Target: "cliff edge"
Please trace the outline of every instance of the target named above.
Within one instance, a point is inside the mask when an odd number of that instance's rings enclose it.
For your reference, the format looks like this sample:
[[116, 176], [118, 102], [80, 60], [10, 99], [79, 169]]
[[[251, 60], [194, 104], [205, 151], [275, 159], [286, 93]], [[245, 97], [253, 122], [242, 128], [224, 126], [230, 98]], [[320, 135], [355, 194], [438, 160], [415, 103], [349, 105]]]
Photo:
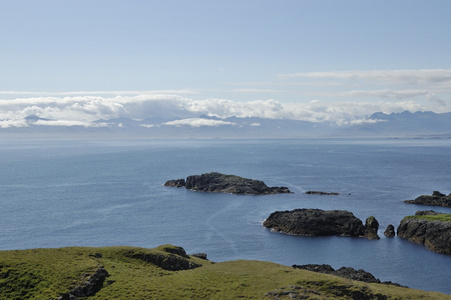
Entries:
[[414, 216], [408, 216], [402, 219], [397, 229], [397, 235], [412, 242], [425, 245], [427, 249], [431, 250], [438, 253], [447, 254], [451, 254], [451, 214], [438, 213], [433, 211], [417, 211]]

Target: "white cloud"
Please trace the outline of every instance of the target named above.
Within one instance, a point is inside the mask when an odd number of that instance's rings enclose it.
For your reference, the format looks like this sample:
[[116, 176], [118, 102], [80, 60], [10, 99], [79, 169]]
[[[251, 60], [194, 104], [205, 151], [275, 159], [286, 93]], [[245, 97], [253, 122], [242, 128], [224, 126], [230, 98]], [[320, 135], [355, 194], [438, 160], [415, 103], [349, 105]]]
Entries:
[[26, 120], [24, 119], [17, 120], [12, 119], [14, 120], [0, 120], [0, 128], [4, 128], [19, 127], [27, 127], [28, 125]]
[[184, 119], [172, 121], [164, 123], [162, 124], [164, 125], [168, 125], [180, 127], [181, 126], [201, 127], [205, 126], [216, 127], [226, 125], [236, 125], [235, 123], [218, 120], [209, 119], [197, 118], [187, 118], [189, 119]]
[[[93, 125], [89, 123], [77, 121], [61, 120], [38, 120], [32, 124], [35, 124], [33, 125], [46, 126], [66, 126], [64, 127], [71, 126], [75, 126], [92, 127]], [[95, 127], [99, 127], [99, 125], [95, 123]]]
[[[198, 100], [169, 94], [107, 97], [93, 96], [79, 96], [58, 98], [54, 97], [21, 98], [13, 100], [0, 100], [0, 128], [27, 126], [25, 117], [33, 115], [50, 121], [40, 120], [36, 125], [93, 126], [91, 122], [102, 119], [125, 118], [140, 120], [155, 118], [160, 118], [179, 121], [166, 122], [166, 125], [179, 126], [218, 126], [235, 124], [219, 120], [209, 120], [199, 117], [203, 115], [224, 119], [230, 117], [237, 117], [241, 118], [252, 117], [275, 119], [291, 119], [317, 122], [326, 121], [341, 124], [347, 124], [357, 120], [364, 119], [375, 112], [393, 113], [407, 110], [412, 112], [429, 110], [437, 112], [446, 112], [451, 111], [451, 104], [431, 93], [427, 94], [429, 101], [422, 103], [411, 99], [415, 96], [425, 95], [421, 89], [414, 92], [404, 91], [379, 90], [375, 91], [358, 91], [350, 92], [356, 97], [372, 96], [384, 94], [385, 99], [390, 97], [391, 101], [342, 101], [330, 103], [325, 101], [315, 100], [303, 103], [283, 103], [276, 100], [236, 101], [225, 99], [206, 99]], [[149, 121], [148, 126], [157, 126], [158, 124]], [[107, 122], [100, 122], [97, 126], [105, 126]]]

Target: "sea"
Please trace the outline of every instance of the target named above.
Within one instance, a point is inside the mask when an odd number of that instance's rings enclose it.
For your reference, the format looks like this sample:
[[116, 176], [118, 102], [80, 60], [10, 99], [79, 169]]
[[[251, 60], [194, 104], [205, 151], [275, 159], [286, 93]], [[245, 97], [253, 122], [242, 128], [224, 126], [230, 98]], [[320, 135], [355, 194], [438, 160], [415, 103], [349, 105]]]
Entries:
[[[451, 256], [433, 252], [422, 246], [397, 237], [387, 238], [383, 233], [388, 224], [397, 227], [404, 216], [412, 215], [420, 209], [451, 213], [451, 208], [413, 205], [402, 202], [437, 190], [446, 194], [451, 193], [451, 139], [383, 139], [306, 138], [302, 139], [202, 139], [178, 140], [0, 140], [0, 250], [78, 246], [94, 247], [124, 245], [151, 248], [167, 243], [183, 247], [187, 253], [206, 253], [209, 260], [217, 262], [240, 259], [269, 261], [289, 266], [296, 264], [328, 264], [337, 269], [343, 266], [366, 270], [382, 281], [392, 281], [412, 288], [451, 294]], [[302, 237], [273, 232], [263, 227], [262, 222], [274, 211], [292, 210], [299, 208], [317, 208], [327, 210], [348, 210], [364, 222], [367, 217], [374, 216], [380, 224], [379, 232], [380, 240], [345, 237]], [[164, 186], [165, 181], [213, 171], [261, 180], [269, 186], [286, 186], [294, 193], [260, 196], [206, 193]], [[304, 194], [308, 190], [339, 193], [338, 196]]]

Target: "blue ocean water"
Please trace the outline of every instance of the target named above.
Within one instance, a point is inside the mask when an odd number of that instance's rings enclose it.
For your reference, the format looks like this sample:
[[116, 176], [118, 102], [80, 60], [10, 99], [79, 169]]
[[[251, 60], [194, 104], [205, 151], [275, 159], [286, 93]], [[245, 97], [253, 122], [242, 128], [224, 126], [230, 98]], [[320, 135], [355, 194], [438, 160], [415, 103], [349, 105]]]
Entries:
[[[346, 266], [368, 271], [383, 281], [392, 281], [418, 289], [438, 291], [450, 294], [451, 256], [438, 254], [399, 238], [385, 238], [383, 232], [389, 223], [397, 227], [404, 216], [413, 214], [418, 210], [433, 210], [451, 213], [451, 208], [428, 207], [404, 204], [402, 200], [413, 199], [422, 194], [431, 194], [434, 189], [446, 193], [451, 193], [451, 140], [323, 139], [219, 140], [138, 140], [116, 141], [0, 141], [0, 250], [76, 246], [102, 246], [123, 245], [151, 247], [169, 243], [184, 247], [188, 253], [205, 252], [210, 260], [217, 261], [244, 259], [270, 261], [286, 265], [315, 263], [331, 265], [335, 268]], [[374, 241], [361, 238], [335, 237], [300, 237], [271, 232], [261, 225], [264, 219], [276, 210], [290, 210], [296, 208], [344, 209], [352, 212], [364, 221], [368, 216], [375, 216], [381, 225], [379, 230], [380, 240]], [[288, 186], [295, 193], [267, 196], [255, 196], [203, 193], [162, 186], [166, 180], [182, 178], [212, 171], [233, 174], [265, 181], [269, 186]], [[303, 194], [308, 190], [338, 192], [341, 196], [320, 196]]]

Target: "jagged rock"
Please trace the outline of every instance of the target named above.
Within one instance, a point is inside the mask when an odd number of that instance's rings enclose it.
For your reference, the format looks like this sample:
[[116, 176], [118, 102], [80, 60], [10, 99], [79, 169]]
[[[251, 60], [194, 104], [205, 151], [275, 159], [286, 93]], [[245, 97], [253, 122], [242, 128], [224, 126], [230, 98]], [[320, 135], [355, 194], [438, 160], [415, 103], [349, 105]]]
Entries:
[[102, 289], [105, 278], [109, 276], [108, 272], [104, 268], [103, 266], [98, 266], [91, 276], [91, 274], [85, 274], [83, 280], [82, 284], [77, 285], [74, 289], [67, 293], [59, 297], [58, 300], [74, 300], [80, 297], [86, 297], [93, 296]]
[[334, 192], [330, 192], [314, 191], [308, 191], [306, 192], [305, 193], [305, 194], [316, 195], [339, 195], [339, 193]]
[[372, 239], [377, 240], [381, 238], [377, 235], [379, 224], [375, 217], [371, 216], [366, 219], [365, 226], [364, 236], [368, 238], [368, 239]]
[[258, 195], [267, 195], [283, 193], [292, 193], [287, 187], [269, 187], [262, 181], [245, 178], [233, 175], [227, 175], [215, 172], [198, 175], [194, 175], [188, 176], [186, 180], [182, 179], [168, 181], [163, 185], [173, 187], [178, 187], [185, 186], [186, 189], [205, 192], [228, 193], [235, 194]]
[[432, 206], [436, 206], [451, 207], [451, 194], [447, 195], [443, 194], [438, 191], [433, 191], [432, 196], [426, 195], [422, 195], [418, 197], [414, 200], [405, 200], [404, 203], [412, 204], [425, 205]]
[[186, 184], [185, 179], [179, 179], [175, 180], [168, 180], [164, 185], [164, 186], [173, 187], [185, 187]]
[[357, 270], [353, 268], [349, 267], [342, 267], [336, 271], [332, 266], [325, 264], [320, 265], [316, 264], [308, 264], [306, 265], [294, 265], [291, 267], [320, 273], [329, 274], [342, 277], [353, 280], [361, 281], [371, 283], [380, 283], [398, 286], [401, 285], [387, 281], [386, 282], [382, 282], [370, 273], [365, 271], [361, 269]]
[[397, 229], [397, 235], [402, 238], [404, 238], [412, 242], [425, 245], [429, 249], [438, 253], [451, 254], [451, 222], [447, 221], [429, 219], [421, 218], [421, 216], [430, 216], [441, 215], [443, 214], [431, 211], [418, 211], [415, 216], [404, 217]]
[[384, 235], [388, 237], [394, 237], [395, 235], [395, 229], [393, 225], [391, 224], [389, 224], [384, 232]]

